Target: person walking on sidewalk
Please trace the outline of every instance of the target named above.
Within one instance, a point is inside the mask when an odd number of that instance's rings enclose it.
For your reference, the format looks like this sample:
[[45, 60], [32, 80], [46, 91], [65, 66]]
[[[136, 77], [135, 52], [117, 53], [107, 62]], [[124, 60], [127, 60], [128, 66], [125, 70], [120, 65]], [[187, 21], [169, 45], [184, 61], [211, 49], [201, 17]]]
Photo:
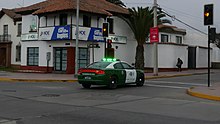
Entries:
[[182, 67], [181, 69], [183, 62], [179, 57], [177, 60], [177, 64], [176, 65], [178, 68], [178, 72], [181, 72], [182, 71]]

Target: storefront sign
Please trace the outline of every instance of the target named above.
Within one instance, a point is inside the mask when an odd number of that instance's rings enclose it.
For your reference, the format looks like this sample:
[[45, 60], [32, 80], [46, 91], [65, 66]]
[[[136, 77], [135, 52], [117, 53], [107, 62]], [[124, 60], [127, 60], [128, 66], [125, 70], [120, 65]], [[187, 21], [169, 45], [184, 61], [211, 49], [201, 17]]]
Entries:
[[[83, 27], [79, 27], [79, 40], [89, 41], [104, 42], [103, 35], [102, 37], [102, 32], [101, 28], [93, 28]], [[76, 39], [76, 27], [73, 27], [73, 34], [72, 32], [73, 39]]]
[[53, 27], [39, 28], [39, 40], [69, 40], [70, 38], [70, 27], [69, 25], [67, 26], [57, 26]]
[[22, 34], [21, 37], [21, 41], [37, 41], [38, 39], [38, 34], [36, 33], [32, 33], [28, 34]]
[[121, 43], [126, 44], [127, 42], [127, 37], [123, 36], [110, 36], [106, 38], [112, 40], [113, 43]]

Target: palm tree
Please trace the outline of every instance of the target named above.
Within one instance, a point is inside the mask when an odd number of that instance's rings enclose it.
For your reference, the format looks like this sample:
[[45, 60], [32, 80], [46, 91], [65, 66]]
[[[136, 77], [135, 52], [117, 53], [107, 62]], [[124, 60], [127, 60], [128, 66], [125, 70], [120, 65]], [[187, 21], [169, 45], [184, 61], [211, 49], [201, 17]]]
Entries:
[[120, 0], [105, 0], [107, 1], [115, 4], [122, 7], [126, 7], [126, 5]]
[[[122, 17], [127, 23], [131, 29], [134, 34], [135, 38], [137, 42], [136, 52], [135, 61], [135, 67], [140, 69], [144, 69], [144, 46], [143, 46], [146, 40], [146, 39], [149, 35], [150, 28], [153, 26], [153, 9], [148, 7], [142, 8], [143, 7], [138, 7], [137, 10], [133, 7], [128, 9], [130, 14], [129, 17]], [[166, 20], [160, 19], [166, 16], [158, 10], [157, 18], [158, 20], [158, 24], [160, 24], [164, 22], [168, 23], [172, 23], [169, 20], [165, 19]]]

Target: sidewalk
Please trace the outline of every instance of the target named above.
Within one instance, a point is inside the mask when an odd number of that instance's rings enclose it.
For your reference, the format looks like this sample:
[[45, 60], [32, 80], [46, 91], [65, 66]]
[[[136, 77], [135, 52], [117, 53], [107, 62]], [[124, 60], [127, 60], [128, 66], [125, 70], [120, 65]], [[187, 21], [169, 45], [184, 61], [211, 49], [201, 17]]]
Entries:
[[[27, 82], [77, 82], [77, 78], [74, 77], [74, 74], [65, 74], [45, 73], [26, 73], [10, 72], [0, 71], [0, 81], [15, 82], [20, 82], [18, 81]], [[189, 88], [187, 91], [188, 94], [193, 96], [208, 99], [213, 100], [220, 101], [220, 84], [213, 84], [213, 86], [209, 87], [201, 86]], [[158, 76], [154, 76], [154, 74], [152, 73], [145, 73], [145, 77], [146, 81], [148, 79], [165, 78], [181, 76], [186, 76], [203, 74], [207, 74], [207, 69], [202, 69], [200, 70], [190, 70], [179, 72], [160, 72], [159, 71]], [[220, 73], [220, 70], [214, 69], [215, 70], [211, 70], [211, 73]]]

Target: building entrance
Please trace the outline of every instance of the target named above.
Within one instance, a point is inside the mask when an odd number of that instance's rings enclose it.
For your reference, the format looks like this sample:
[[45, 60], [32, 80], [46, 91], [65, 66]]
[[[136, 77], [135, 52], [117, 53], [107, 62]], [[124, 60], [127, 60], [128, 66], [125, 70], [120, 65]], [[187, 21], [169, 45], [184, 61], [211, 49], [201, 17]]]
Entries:
[[67, 49], [65, 48], [54, 48], [55, 52], [55, 71], [61, 71], [66, 72], [67, 66]]
[[6, 48], [0, 48], [0, 66], [6, 66]]

